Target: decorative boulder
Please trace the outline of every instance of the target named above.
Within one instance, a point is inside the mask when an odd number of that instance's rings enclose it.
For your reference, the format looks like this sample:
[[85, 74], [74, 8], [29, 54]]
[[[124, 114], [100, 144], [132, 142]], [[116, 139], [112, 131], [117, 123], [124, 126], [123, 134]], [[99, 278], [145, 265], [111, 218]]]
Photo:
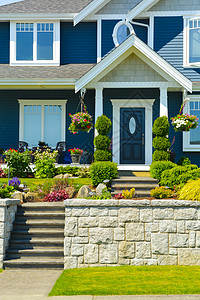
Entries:
[[74, 175], [67, 173], [62, 176], [65, 178], [72, 177]]
[[100, 196], [102, 195], [102, 191], [105, 189], [107, 189], [107, 186], [105, 184], [102, 183], [98, 184], [98, 185], [96, 189], [96, 193], [99, 197]]
[[29, 192], [25, 194], [25, 201], [28, 202], [38, 202], [42, 200], [40, 198], [39, 200], [38, 193], [30, 192]]
[[64, 178], [64, 175], [62, 174], [58, 174], [60, 175], [57, 175], [53, 178], [56, 179], [60, 179]]
[[70, 199], [74, 197], [75, 195], [75, 190], [73, 186], [68, 186], [70, 187], [66, 187], [65, 189], [68, 194]]
[[88, 197], [91, 192], [91, 189], [86, 185], [85, 185], [81, 187], [78, 193], [77, 198], [84, 198]]
[[23, 193], [19, 191], [15, 191], [12, 195], [11, 197], [14, 199], [20, 199], [21, 203], [22, 201], [23, 203], [24, 197]]

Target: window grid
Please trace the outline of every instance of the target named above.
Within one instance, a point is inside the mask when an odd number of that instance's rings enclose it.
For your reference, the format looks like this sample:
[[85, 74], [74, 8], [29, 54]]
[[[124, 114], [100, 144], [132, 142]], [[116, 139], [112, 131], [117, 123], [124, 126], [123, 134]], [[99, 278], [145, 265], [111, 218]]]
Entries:
[[200, 19], [198, 20], [190, 20], [189, 23], [189, 28], [191, 29], [195, 29], [200, 28]]
[[33, 27], [34, 27], [33, 25], [35, 24], [31, 23], [17, 23], [16, 26], [16, 31], [19, 32], [33, 32]]
[[200, 101], [190, 101], [190, 110], [198, 110], [196, 111], [200, 110]]
[[37, 31], [40, 32], [53, 32], [54, 30], [54, 24], [52, 23], [37, 23]]

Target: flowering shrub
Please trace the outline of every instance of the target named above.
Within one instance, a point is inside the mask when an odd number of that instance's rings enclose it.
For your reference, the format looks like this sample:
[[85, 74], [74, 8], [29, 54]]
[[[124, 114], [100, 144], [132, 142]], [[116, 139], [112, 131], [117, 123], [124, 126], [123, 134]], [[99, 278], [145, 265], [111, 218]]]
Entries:
[[59, 151], [53, 151], [52, 153], [50, 149], [46, 149], [46, 150], [42, 152], [38, 150], [36, 150], [35, 155], [35, 161], [34, 161], [36, 169], [35, 173], [35, 177], [38, 178], [52, 178], [54, 175], [55, 171], [55, 167], [54, 163], [55, 163], [58, 152]]
[[152, 189], [150, 194], [151, 196], [156, 198], [159, 199], [167, 198], [171, 198], [173, 194], [172, 190], [170, 190], [170, 189], [163, 186], [159, 187], [154, 188], [156, 189]]
[[175, 131], [189, 131], [190, 129], [194, 129], [198, 127], [198, 122], [199, 118], [195, 117], [197, 116], [186, 114], [178, 114], [178, 115], [170, 119], [173, 121], [171, 122], [175, 129]]
[[132, 199], [134, 196], [135, 192], [135, 188], [131, 188], [133, 189], [130, 189], [130, 191], [128, 190], [124, 190], [122, 191], [122, 195], [124, 199]]
[[21, 182], [20, 181], [17, 177], [13, 177], [9, 182], [8, 184], [9, 186], [13, 186], [14, 188], [18, 188]]
[[47, 202], [53, 202], [64, 201], [64, 200], [69, 198], [69, 197], [68, 193], [64, 190], [57, 190], [59, 191], [54, 191], [50, 193], [46, 196], [45, 195], [44, 201]]
[[29, 151], [27, 150], [22, 153], [18, 152], [17, 150], [13, 149], [9, 148], [11, 149], [5, 151], [4, 154], [6, 157], [5, 162], [6, 162], [8, 167], [9, 167], [11, 177], [17, 176], [18, 177], [26, 177], [29, 171], [30, 173], [31, 171], [31, 170], [29, 166], [31, 160], [31, 156]]
[[117, 193], [119, 194], [115, 194], [113, 197], [113, 199], [117, 200], [124, 199], [124, 195], [123, 197], [122, 193]]
[[83, 150], [78, 148], [75, 148], [67, 150], [69, 151], [72, 156], [74, 154], [78, 154], [82, 155], [83, 151]]
[[79, 131], [77, 130], [85, 131], [89, 133], [89, 132], [93, 126], [92, 121], [92, 117], [86, 110], [86, 106], [84, 106], [83, 112], [79, 112], [75, 114], [74, 115], [70, 114], [69, 115], [71, 119], [71, 123], [68, 129], [74, 134], [75, 134]]
[[0, 189], [0, 198], [11, 198], [11, 196], [14, 190], [14, 187], [13, 186], [3, 185]]

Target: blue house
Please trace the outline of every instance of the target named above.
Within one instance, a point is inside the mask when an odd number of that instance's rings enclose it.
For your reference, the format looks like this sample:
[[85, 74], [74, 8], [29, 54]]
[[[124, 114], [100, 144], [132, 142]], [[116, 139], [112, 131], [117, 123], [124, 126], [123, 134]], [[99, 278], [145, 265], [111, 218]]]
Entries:
[[[98, 116], [104, 114], [112, 119], [112, 141], [113, 161], [124, 167], [145, 170], [152, 160], [152, 123], [158, 116], [172, 117], [177, 114], [184, 99], [189, 98], [184, 111], [200, 117], [200, 1], [191, 0], [47, 0], [2, 0], [0, 6], [0, 148], [11, 148], [17, 149], [18, 141], [27, 141], [29, 148], [37, 146], [39, 140], [44, 141], [54, 149], [58, 141], [66, 141], [67, 148], [78, 147], [93, 153], [93, 139], [96, 132], [72, 134], [68, 129], [70, 122], [69, 113], [73, 114], [80, 110], [80, 93], [86, 88], [85, 103], [95, 122]], [[177, 160], [182, 156], [188, 156], [193, 163], [200, 164], [200, 127], [190, 132], [176, 133], [170, 126], [170, 140], [176, 139], [173, 146]]]

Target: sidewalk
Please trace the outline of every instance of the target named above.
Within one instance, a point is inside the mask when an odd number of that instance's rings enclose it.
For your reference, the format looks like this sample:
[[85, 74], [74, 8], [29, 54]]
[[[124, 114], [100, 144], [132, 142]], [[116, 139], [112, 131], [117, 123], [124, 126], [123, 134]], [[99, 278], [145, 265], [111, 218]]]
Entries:
[[48, 294], [51, 290], [55, 282], [62, 272], [61, 270], [23, 270], [7, 270], [0, 273], [0, 300], [41, 300], [45, 299], [54, 300], [114, 300], [195, 300], [200, 299], [200, 295], [181, 295], [159, 296], [95, 296], [65, 296], [49, 297], [48, 299]]

